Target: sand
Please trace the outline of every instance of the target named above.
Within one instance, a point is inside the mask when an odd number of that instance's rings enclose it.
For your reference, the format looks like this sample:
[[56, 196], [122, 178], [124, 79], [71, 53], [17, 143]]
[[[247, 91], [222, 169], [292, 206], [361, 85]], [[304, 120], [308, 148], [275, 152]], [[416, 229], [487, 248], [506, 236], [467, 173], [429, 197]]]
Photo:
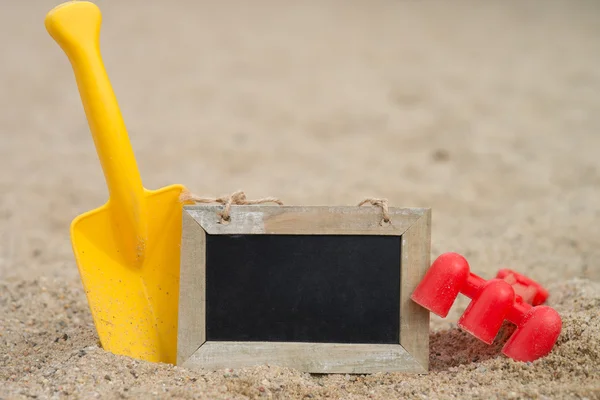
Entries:
[[600, 43], [599, 4], [593, 1], [463, 2], [353, 1], [259, 2], [150, 1], [98, 2], [104, 13], [102, 46], [105, 62], [116, 91], [146, 187], [153, 188], [181, 182], [200, 195], [219, 196], [243, 188], [250, 198], [275, 196], [292, 205], [352, 205], [367, 197], [387, 197], [393, 206], [424, 206], [433, 208], [432, 258], [448, 250], [464, 254], [477, 274], [490, 279], [500, 267], [515, 268], [550, 289], [549, 303], [561, 313], [565, 327], [551, 355], [531, 363], [517, 363], [499, 354], [511, 328], [508, 324], [491, 347], [456, 329], [456, 322], [468, 301], [460, 297], [448, 318], [431, 317], [431, 372], [424, 376], [394, 374], [354, 375], [312, 375], [273, 366], [200, 373], [111, 355], [100, 348], [72, 254], [68, 228], [74, 216], [105, 203], [107, 192], [68, 61], [44, 30], [43, 17], [56, 1], [13, 2], [0, 11], [2, 61], [0, 65], [0, 399], [59, 398], [205, 398], [214, 399], [283, 398], [385, 399], [396, 398], [600, 398], [600, 160]]

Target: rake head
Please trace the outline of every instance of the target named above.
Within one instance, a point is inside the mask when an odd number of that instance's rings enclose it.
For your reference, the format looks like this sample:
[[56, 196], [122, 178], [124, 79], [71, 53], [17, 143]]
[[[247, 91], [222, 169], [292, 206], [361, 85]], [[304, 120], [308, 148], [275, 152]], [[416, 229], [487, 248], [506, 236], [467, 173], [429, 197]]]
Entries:
[[[507, 356], [518, 361], [532, 361], [548, 354], [552, 349], [562, 329], [562, 322], [558, 313], [550, 307], [541, 304], [549, 297], [547, 291], [533, 280], [509, 270], [501, 270], [495, 279], [487, 281], [471, 272], [467, 260], [458, 253], [445, 253], [437, 258], [411, 296], [412, 300], [440, 317], [446, 317], [459, 292], [470, 298], [471, 302], [458, 322], [459, 327], [486, 343], [491, 344], [498, 333], [504, 321], [508, 320], [518, 327], [505, 344], [502, 351]], [[519, 293], [527, 293], [524, 299]]]

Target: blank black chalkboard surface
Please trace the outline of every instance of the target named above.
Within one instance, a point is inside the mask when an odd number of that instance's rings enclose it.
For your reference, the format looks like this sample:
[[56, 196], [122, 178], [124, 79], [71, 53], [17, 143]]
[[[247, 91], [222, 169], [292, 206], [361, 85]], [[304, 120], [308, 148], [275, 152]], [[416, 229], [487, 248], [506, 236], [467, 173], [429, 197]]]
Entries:
[[223, 223], [218, 214], [223, 208], [214, 204], [184, 206], [181, 257], [178, 326], [178, 364], [193, 369], [235, 368], [266, 364], [290, 367], [313, 373], [368, 373], [393, 371], [426, 373], [428, 369], [429, 343], [429, 313], [408, 298], [429, 267], [431, 212], [426, 208], [390, 208], [391, 223], [382, 223], [381, 210], [375, 207], [358, 207], [232, 206], [229, 223]]

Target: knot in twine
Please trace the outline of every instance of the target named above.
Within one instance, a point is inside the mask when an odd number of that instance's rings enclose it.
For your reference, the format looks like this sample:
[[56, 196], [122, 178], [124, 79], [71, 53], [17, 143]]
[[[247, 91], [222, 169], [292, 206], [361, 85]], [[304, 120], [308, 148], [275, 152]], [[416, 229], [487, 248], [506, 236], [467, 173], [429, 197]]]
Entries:
[[268, 203], [275, 203], [279, 205], [283, 205], [282, 201], [273, 197], [268, 197], [252, 200], [248, 200], [245, 193], [242, 191], [237, 191], [228, 196], [224, 196], [216, 198], [210, 198], [200, 197], [188, 192], [183, 193], [180, 197], [180, 201], [184, 202], [188, 201], [192, 201], [196, 203], [217, 203], [223, 205], [224, 209], [219, 213], [218, 213], [221, 219], [220, 223], [229, 223], [231, 218], [230, 213], [232, 205], [252, 205]]
[[367, 198], [358, 204], [359, 207], [368, 204], [381, 208], [382, 212], [382, 220], [380, 225], [391, 223], [391, 219], [389, 214], [388, 201], [387, 199]]

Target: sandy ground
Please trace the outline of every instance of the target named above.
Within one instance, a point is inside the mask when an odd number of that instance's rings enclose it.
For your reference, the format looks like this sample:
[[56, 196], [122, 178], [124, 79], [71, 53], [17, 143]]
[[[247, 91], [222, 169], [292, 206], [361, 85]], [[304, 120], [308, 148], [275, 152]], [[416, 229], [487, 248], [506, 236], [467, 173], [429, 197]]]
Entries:
[[100, 349], [71, 251], [68, 227], [74, 216], [105, 203], [107, 193], [67, 58], [44, 30], [43, 17], [58, 2], [39, 0], [6, 3], [0, 11], [0, 283], [0, 398], [209, 398], [214, 399], [271, 398], [600, 398], [600, 170], [600, 5], [594, 1], [461, 2], [361, 1], [256, 2], [158, 1], [98, 2], [104, 13], [102, 49], [147, 188], [182, 182], [195, 192], [209, 197], [244, 189], [249, 197], [278, 196], [288, 205], [350, 205], [370, 196], [387, 197], [393, 206], [429, 206], [433, 208], [432, 258], [447, 250], [465, 254], [475, 272], [489, 279], [501, 267], [514, 267], [550, 288], [550, 302], [562, 315], [565, 329], [551, 355], [528, 365], [511, 361], [498, 352], [511, 329], [507, 326], [494, 346], [486, 346], [456, 329], [455, 323], [468, 302], [461, 297], [447, 319], [431, 318], [431, 373], [425, 377], [398, 374], [314, 376], [276, 367], [201, 373], [114, 356]]

